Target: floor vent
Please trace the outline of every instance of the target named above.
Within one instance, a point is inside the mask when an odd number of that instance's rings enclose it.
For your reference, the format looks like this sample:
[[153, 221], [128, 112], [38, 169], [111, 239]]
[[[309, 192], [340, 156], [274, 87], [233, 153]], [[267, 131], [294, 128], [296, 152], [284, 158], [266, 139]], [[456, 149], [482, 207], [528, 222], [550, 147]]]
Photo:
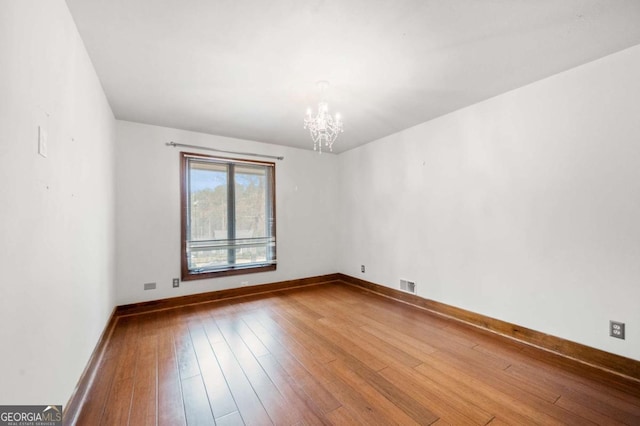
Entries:
[[144, 286], [144, 290], [151, 290], [156, 289], [156, 283], [154, 282], [152, 283], [145, 283]]
[[414, 294], [416, 294], [416, 286], [415, 282], [406, 280], [400, 280], [400, 289], [407, 292]]

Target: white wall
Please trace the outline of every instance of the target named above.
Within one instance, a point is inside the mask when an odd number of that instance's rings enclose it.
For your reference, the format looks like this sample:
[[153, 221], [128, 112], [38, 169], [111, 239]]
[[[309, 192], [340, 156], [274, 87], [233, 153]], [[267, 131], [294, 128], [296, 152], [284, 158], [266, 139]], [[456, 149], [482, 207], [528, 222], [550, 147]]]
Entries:
[[[248, 285], [268, 283], [336, 272], [337, 225], [336, 208], [337, 157], [329, 154], [319, 155], [311, 151], [122, 121], [117, 121], [117, 128], [117, 304], [124, 304], [237, 287], [246, 281]], [[228, 150], [283, 156], [284, 161], [276, 161], [276, 205], [278, 266], [276, 271], [182, 282], [179, 289], [172, 288], [172, 278], [180, 277], [180, 246], [179, 151], [211, 153], [190, 148], [172, 148], [165, 145], [169, 141]], [[158, 289], [143, 291], [143, 283], [156, 282]]]
[[[0, 404], [66, 404], [114, 307], [114, 183], [113, 174], [114, 152], [114, 118], [66, 5], [62, 0], [22, 0], [0, 2], [0, 201], [0, 344]], [[39, 157], [37, 150], [38, 125], [48, 131], [48, 158]]]
[[[341, 272], [397, 289], [400, 278], [417, 281], [419, 295], [628, 357], [640, 360], [640, 77], [640, 45], [398, 133], [340, 155]], [[609, 319], [627, 322], [627, 339], [623, 341], [608, 336]], [[368, 268], [364, 275], [359, 270], [361, 263]]]

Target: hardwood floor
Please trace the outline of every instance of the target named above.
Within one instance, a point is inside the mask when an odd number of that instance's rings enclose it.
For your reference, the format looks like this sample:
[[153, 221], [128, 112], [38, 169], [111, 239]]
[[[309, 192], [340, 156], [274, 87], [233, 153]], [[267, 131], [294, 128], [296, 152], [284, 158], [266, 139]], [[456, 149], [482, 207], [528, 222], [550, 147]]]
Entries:
[[559, 357], [347, 285], [325, 284], [293, 290], [226, 300], [118, 318], [93, 386], [82, 407], [76, 422], [81, 425], [181, 425], [354, 424], [517, 425], [540, 424], [617, 424], [640, 425], [640, 388], [634, 381], [616, 380], [596, 370], [567, 364]]

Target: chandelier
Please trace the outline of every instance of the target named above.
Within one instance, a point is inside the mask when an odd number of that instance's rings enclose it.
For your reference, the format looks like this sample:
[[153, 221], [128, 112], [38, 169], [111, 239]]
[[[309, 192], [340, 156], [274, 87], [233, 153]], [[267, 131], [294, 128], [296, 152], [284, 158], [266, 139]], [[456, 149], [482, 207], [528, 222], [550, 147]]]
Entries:
[[332, 146], [339, 133], [343, 133], [343, 124], [339, 114], [335, 114], [335, 119], [328, 113], [328, 103], [326, 102], [324, 94], [329, 85], [328, 81], [319, 81], [317, 84], [321, 91], [321, 95], [317, 113], [314, 117], [310, 107], [308, 110], [304, 122], [304, 128], [309, 129], [314, 145], [314, 151], [319, 151], [321, 154], [323, 145], [332, 151]]

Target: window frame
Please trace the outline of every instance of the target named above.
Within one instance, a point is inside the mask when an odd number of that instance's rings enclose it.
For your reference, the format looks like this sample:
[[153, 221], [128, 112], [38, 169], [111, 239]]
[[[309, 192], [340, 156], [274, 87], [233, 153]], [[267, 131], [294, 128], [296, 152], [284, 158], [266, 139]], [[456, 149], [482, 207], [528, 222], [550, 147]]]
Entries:
[[[277, 266], [276, 221], [276, 171], [275, 162], [258, 161], [217, 156], [187, 152], [180, 152], [180, 177], [181, 253], [181, 280], [185, 281], [215, 278], [234, 275], [257, 273], [276, 270]], [[189, 262], [187, 248], [189, 229], [189, 205], [190, 191], [188, 186], [189, 182], [189, 160], [194, 158], [219, 163], [239, 165], [255, 165], [271, 167], [270, 182], [271, 193], [270, 197], [272, 215], [271, 236], [274, 240], [274, 245], [272, 249], [272, 259], [269, 264], [257, 265], [231, 265], [223, 269], [196, 272], [189, 269]], [[226, 197], [235, 196], [233, 192]]]

